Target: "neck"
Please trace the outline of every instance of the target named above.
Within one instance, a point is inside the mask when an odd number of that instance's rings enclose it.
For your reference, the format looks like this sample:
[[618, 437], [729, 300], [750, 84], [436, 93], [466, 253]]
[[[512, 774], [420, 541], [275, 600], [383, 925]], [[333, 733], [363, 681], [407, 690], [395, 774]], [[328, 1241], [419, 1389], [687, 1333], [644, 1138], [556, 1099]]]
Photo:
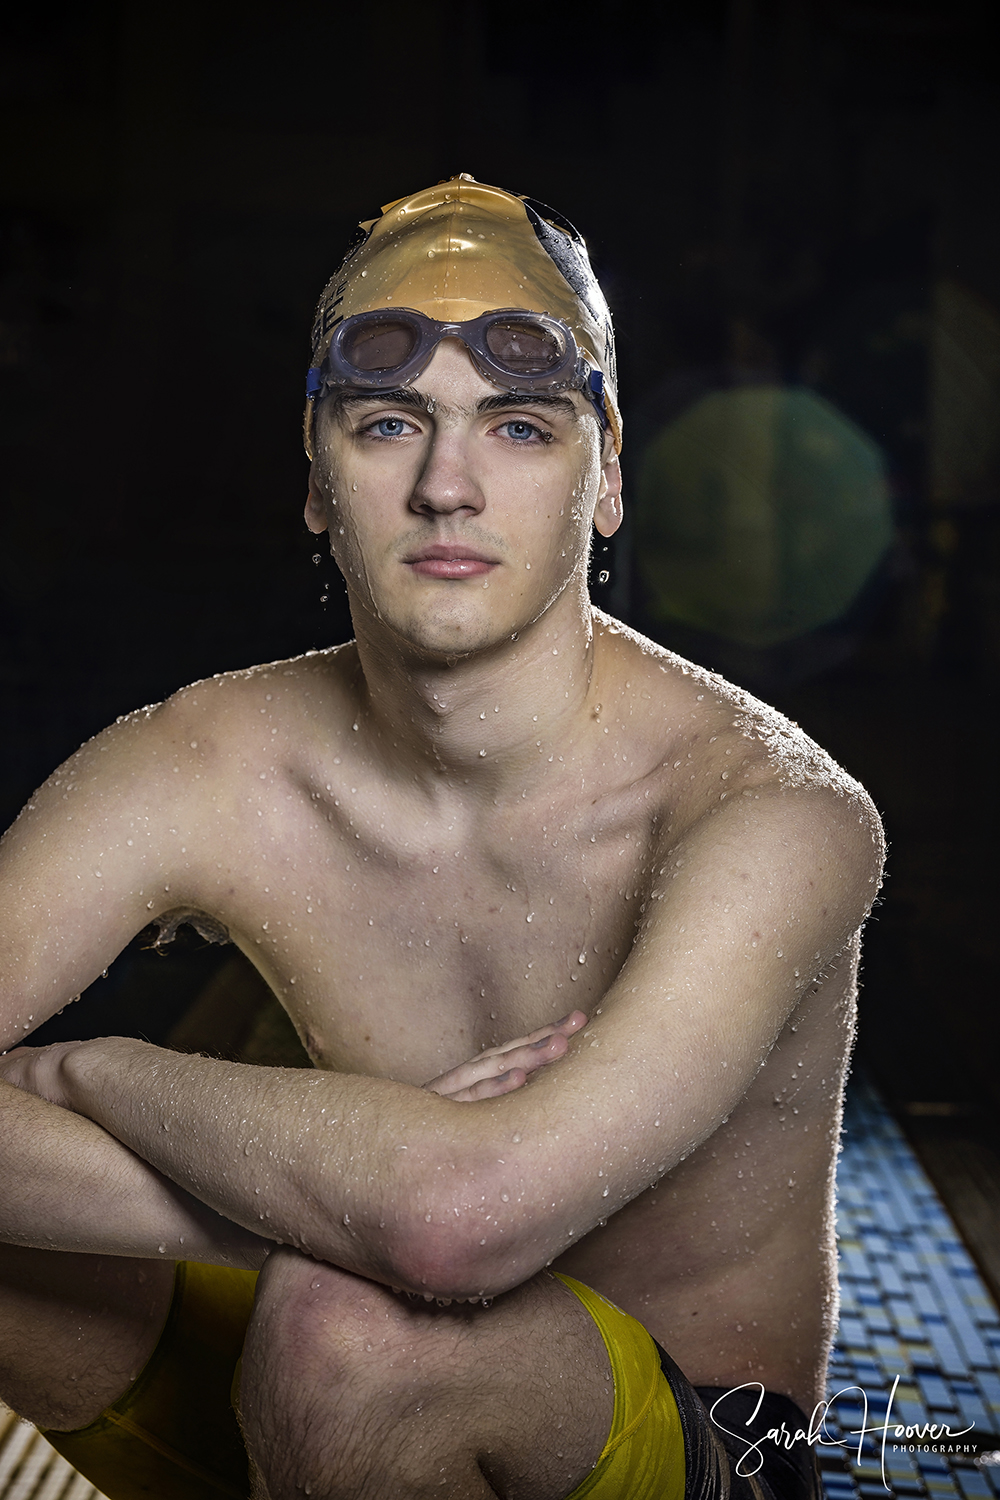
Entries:
[[449, 785], [497, 801], [521, 795], [563, 772], [590, 723], [594, 668], [594, 640], [590, 602], [584, 591], [568, 591], [538, 620], [494, 647], [455, 659], [431, 657], [402, 642], [365, 609], [354, 611], [361, 682], [363, 728], [391, 773], [424, 779], [429, 786]]

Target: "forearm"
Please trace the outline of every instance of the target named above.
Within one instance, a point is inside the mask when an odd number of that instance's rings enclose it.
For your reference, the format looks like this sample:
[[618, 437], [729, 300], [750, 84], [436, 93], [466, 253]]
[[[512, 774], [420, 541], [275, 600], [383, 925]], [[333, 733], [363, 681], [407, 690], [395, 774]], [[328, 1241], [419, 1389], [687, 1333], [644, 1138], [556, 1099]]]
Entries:
[[0, 1081], [0, 1136], [3, 1142], [3, 1186], [0, 1195], [0, 1241], [39, 1248], [145, 1258], [189, 1259], [252, 1268], [262, 1264], [270, 1243], [225, 1219], [154, 1169], [96, 1123]]
[[[181, 1204], [196, 1199], [209, 1219], [243, 1227], [252, 1246], [258, 1234], [373, 1279], [440, 1296], [472, 1296], [516, 1286], [565, 1247], [545, 1167], [524, 1158], [528, 1139], [543, 1147], [547, 1130], [528, 1129], [521, 1105], [528, 1077], [566, 1056], [569, 1040], [588, 1020], [576, 1012], [450, 1069], [421, 1088], [381, 1078], [240, 1065], [172, 1052], [123, 1037], [16, 1049], [0, 1058], [0, 1076], [29, 1096], [116, 1139], [130, 1163], [153, 1168], [152, 1181], [176, 1183]], [[527, 1257], [517, 1249], [526, 1226], [532, 1244]], [[502, 1159], [497, 1150], [500, 1129], [510, 1133]], [[553, 1233], [536, 1234], [538, 1211]]]
[[434, 1138], [447, 1160], [450, 1147], [441, 1133], [441, 1118], [469, 1111], [433, 1094], [387, 1080], [290, 1069], [253, 1067], [175, 1053], [126, 1038], [82, 1044], [63, 1060], [64, 1104], [107, 1130], [134, 1153], [221, 1216], [247, 1229], [378, 1280], [412, 1285], [401, 1262], [423, 1205], [428, 1153], [420, 1145]]

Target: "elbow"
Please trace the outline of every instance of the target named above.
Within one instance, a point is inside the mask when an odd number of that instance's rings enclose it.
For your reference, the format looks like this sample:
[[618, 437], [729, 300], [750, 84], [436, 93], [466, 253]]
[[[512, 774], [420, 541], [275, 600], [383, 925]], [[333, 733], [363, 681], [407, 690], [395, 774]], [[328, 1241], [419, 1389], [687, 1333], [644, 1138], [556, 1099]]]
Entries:
[[391, 1281], [407, 1290], [437, 1299], [468, 1300], [496, 1296], [525, 1282], [551, 1260], [564, 1246], [551, 1249], [546, 1245], [547, 1236], [532, 1229], [522, 1215], [497, 1217], [460, 1201], [444, 1201], [412, 1216], [391, 1245], [386, 1244]]

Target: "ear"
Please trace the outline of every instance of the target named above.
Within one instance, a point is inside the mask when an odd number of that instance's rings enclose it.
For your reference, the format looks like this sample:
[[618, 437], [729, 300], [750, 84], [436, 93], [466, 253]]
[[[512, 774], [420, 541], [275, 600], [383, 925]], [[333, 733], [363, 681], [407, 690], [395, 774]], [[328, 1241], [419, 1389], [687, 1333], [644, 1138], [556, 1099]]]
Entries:
[[613, 535], [621, 524], [623, 516], [621, 496], [622, 478], [619, 460], [617, 454], [613, 454], [603, 465], [599, 496], [594, 515], [594, 524], [597, 530], [602, 536], [607, 538]]
[[309, 530], [315, 534], [321, 534], [326, 531], [328, 526], [325, 503], [311, 471], [310, 472], [308, 494], [304, 512], [305, 521]]

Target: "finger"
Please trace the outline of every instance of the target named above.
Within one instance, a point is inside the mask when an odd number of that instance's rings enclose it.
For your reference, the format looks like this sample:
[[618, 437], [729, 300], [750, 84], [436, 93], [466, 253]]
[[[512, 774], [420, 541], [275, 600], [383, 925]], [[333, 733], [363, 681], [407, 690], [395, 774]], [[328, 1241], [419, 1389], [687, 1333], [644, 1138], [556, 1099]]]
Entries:
[[565, 1055], [568, 1045], [569, 1037], [587, 1023], [587, 1016], [581, 1010], [571, 1013], [560, 1021], [539, 1029], [526, 1038], [508, 1044], [497, 1053], [505, 1067], [520, 1066], [531, 1072]]
[[556, 1033], [568, 1036], [573, 1034], [587, 1023], [588, 1017], [584, 1012], [578, 1010], [570, 1013], [559, 1020], [539, 1028], [524, 1036], [484, 1050], [480, 1055], [481, 1057], [505, 1054], [515, 1049], [535, 1042]]
[[513, 1067], [522, 1068], [528, 1075], [562, 1058], [568, 1049], [568, 1040], [561, 1032], [553, 1032], [545, 1037], [506, 1050], [498, 1060], [506, 1070]]
[[531, 1072], [562, 1055], [567, 1044], [561, 1036], [554, 1036], [513, 1048], [511, 1052], [484, 1054], [447, 1072], [423, 1087], [446, 1097], [456, 1098], [482, 1083], [493, 1083], [508, 1072], [513, 1063], [526, 1073]]
[[483, 1080], [495, 1079], [507, 1070], [508, 1065], [501, 1052], [482, 1053], [478, 1057], [449, 1070], [423, 1086], [427, 1090], [451, 1097]]
[[494, 1080], [512, 1066], [516, 1066], [529, 1073], [561, 1057], [568, 1046], [567, 1040], [560, 1033], [553, 1033], [534, 1041], [511, 1046], [503, 1051], [484, 1054], [447, 1072], [423, 1087], [452, 1098], [479, 1083]]
[[[422, 1087], [450, 1098], [486, 1079], [494, 1079], [514, 1064], [532, 1072], [563, 1055], [566, 1047], [558, 1044], [586, 1024], [588, 1017], [581, 1011], [573, 1011], [558, 1021], [539, 1028], [526, 1036], [493, 1048], [485, 1049], [476, 1057], [445, 1072]], [[555, 1038], [552, 1049], [540, 1045]]]
[[[533, 1042], [511, 1047], [507, 1051], [480, 1057], [454, 1069], [425, 1085], [426, 1089], [450, 1098], [466, 1098], [470, 1089], [495, 1083], [512, 1069], [526, 1076], [562, 1057], [568, 1048], [568, 1039], [560, 1033], [554, 1032]], [[510, 1091], [503, 1089], [478, 1094], [474, 1097], [490, 1097], [492, 1093]], [[514, 1086], [520, 1086], [523, 1078]]]
[[501, 1096], [515, 1091], [525, 1083], [527, 1075], [523, 1069], [513, 1068], [493, 1077], [488, 1077], [469, 1087], [449, 1096], [457, 1102], [470, 1102], [483, 1099]]

